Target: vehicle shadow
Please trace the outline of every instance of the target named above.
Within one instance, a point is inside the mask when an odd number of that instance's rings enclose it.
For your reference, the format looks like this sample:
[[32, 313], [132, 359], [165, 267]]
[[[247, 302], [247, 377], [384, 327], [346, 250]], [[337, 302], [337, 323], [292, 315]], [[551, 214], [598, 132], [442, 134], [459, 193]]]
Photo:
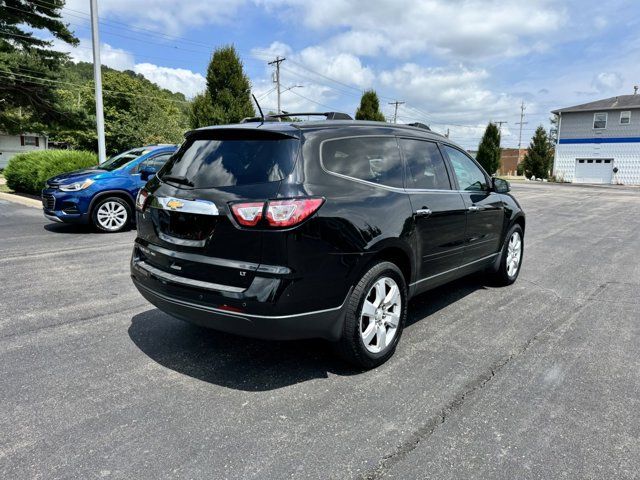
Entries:
[[96, 233], [89, 225], [82, 224], [62, 223], [46, 223], [43, 228], [49, 232], [56, 233], [60, 233], [69, 234], [73, 233], [80, 234]]
[[[362, 370], [353, 367], [338, 357], [328, 342], [317, 340], [289, 341], [265, 341], [241, 337], [203, 328], [180, 321], [156, 309], [152, 309], [133, 316], [128, 332], [129, 336], [138, 348], [154, 361], [167, 368], [196, 379], [228, 388], [245, 391], [268, 391], [315, 379], [327, 378], [331, 374], [345, 376], [360, 374]], [[419, 296], [411, 302], [407, 326], [411, 326], [478, 289], [485, 288], [479, 277], [468, 277]]]

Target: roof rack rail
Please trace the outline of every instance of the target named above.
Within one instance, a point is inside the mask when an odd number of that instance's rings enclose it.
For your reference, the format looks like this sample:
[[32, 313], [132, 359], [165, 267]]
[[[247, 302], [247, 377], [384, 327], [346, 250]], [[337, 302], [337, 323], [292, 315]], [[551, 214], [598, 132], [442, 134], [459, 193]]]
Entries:
[[406, 125], [410, 126], [423, 129], [430, 131], [431, 131], [430, 127], [427, 125], [423, 123], [417, 122], [413, 122], [415, 123], [410, 123]]
[[339, 112], [289, 112], [283, 111], [283, 114], [269, 114], [262, 117], [248, 117], [243, 119], [240, 123], [259, 122], [277, 122], [284, 118], [288, 118], [298, 116], [323, 116], [328, 120], [354, 120], [351, 116], [345, 113]]

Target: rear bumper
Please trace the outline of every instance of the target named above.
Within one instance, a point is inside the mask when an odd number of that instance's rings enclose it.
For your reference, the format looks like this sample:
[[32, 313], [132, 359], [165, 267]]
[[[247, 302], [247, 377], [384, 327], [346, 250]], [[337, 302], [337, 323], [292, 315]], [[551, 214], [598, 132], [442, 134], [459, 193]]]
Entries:
[[346, 300], [339, 306], [327, 309], [306, 311], [298, 313], [277, 315], [277, 305], [270, 305], [274, 313], [268, 315], [226, 310], [217, 305], [193, 301], [173, 295], [170, 287], [173, 282], [165, 278], [158, 278], [148, 271], [144, 272], [133, 261], [131, 267], [132, 281], [143, 297], [163, 312], [182, 320], [205, 327], [230, 333], [249, 337], [272, 340], [288, 340], [318, 338], [334, 341], [340, 339], [344, 321]]

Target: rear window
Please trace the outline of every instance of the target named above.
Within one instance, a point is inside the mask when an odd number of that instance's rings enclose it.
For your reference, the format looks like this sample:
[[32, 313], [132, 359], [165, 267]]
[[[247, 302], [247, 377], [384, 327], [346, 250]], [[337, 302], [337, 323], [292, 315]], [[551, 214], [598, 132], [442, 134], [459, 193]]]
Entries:
[[161, 171], [160, 178], [169, 183], [173, 183], [171, 178], [181, 179], [179, 186], [187, 185], [192, 188], [204, 188], [223, 187], [280, 181], [290, 174], [295, 164], [299, 145], [299, 139], [280, 135], [260, 135], [261, 138], [247, 138], [245, 134], [232, 134], [222, 131], [218, 134], [225, 138], [189, 138]]
[[392, 137], [359, 137], [357, 138], [345, 138], [326, 141], [322, 144], [322, 162], [325, 169], [331, 172], [366, 181], [394, 187], [402, 188], [402, 164], [396, 139]]

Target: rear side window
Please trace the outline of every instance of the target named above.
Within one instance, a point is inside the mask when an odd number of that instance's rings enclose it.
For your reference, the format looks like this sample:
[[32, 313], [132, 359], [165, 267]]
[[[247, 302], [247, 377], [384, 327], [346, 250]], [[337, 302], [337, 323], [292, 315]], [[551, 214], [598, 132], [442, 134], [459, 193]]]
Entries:
[[415, 189], [429, 189], [450, 190], [451, 186], [443, 158], [436, 144], [432, 142], [419, 140], [407, 139], [400, 139], [399, 142], [406, 160], [408, 172], [407, 183], [405, 187]]
[[325, 141], [322, 145], [321, 157], [324, 168], [330, 172], [370, 182], [388, 186], [402, 188], [403, 184], [402, 177], [402, 164], [397, 143], [395, 137], [359, 137], [357, 138], [345, 138]]
[[268, 136], [262, 135], [258, 138], [246, 137], [242, 134], [231, 135], [227, 132], [218, 133], [227, 138], [189, 138], [161, 171], [160, 178], [171, 182], [170, 177], [182, 179], [180, 183], [195, 188], [208, 188], [233, 186], [280, 181], [290, 174], [295, 164], [299, 145], [299, 139], [278, 135]]

